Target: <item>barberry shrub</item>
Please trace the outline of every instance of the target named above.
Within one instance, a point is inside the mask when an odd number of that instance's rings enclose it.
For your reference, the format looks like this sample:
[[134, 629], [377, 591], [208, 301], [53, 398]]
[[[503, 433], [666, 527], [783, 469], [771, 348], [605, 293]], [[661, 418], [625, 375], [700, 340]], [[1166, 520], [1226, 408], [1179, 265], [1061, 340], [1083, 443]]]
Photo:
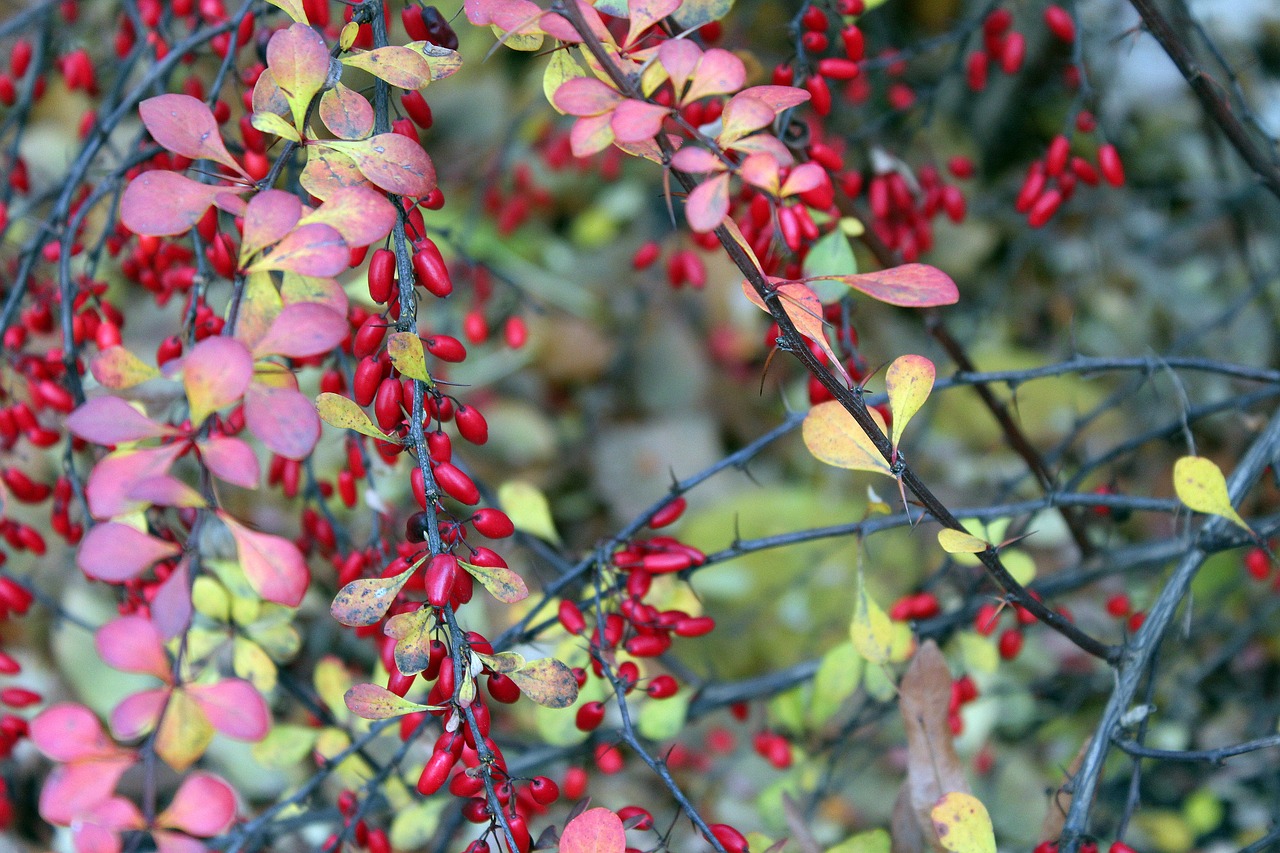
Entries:
[[[46, 0], [4, 13], [0, 70], [0, 536], [0, 824], [21, 846], [85, 851], [308, 850], [620, 853], [633, 850], [933, 851], [1270, 849], [1280, 836], [1274, 811], [1276, 536], [1273, 279], [1280, 162], [1250, 90], [1274, 84], [1271, 36], [1245, 61], [1246, 38], [1141, 0], [1128, 20], [1104, 5], [688, 0], [474, 0], [441, 9], [409, 0]], [[1137, 72], [1136, 47], [1173, 60], [1158, 87]], [[1257, 33], [1275, 33], [1275, 10], [1257, 9]]]

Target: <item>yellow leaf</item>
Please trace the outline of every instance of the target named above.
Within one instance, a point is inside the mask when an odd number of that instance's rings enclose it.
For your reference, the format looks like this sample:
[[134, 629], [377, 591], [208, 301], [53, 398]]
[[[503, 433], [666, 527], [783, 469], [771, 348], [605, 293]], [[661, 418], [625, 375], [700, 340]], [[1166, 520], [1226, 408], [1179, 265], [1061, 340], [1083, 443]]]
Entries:
[[996, 853], [996, 845], [992, 823], [986, 808], [975, 796], [961, 792], [949, 792], [940, 798], [931, 811], [935, 831], [942, 846], [952, 853]]
[[1034, 561], [1026, 552], [1015, 550], [1010, 551], [1002, 551], [1000, 555], [1001, 561], [1005, 568], [1018, 584], [1025, 586], [1030, 583], [1036, 577], [1036, 566]]
[[887, 663], [891, 658], [894, 640], [892, 623], [888, 616], [868, 593], [866, 589], [863, 573], [859, 571], [857, 577], [855, 612], [850, 628], [850, 636], [855, 648], [863, 658], [872, 663], [881, 664]]
[[400, 373], [411, 378], [430, 383], [431, 379], [426, 367], [422, 341], [415, 333], [405, 331], [392, 333], [387, 340], [387, 352], [393, 364]]
[[316, 399], [317, 410], [321, 419], [332, 426], [342, 429], [349, 429], [385, 441], [399, 443], [399, 439], [388, 435], [376, 427], [365, 412], [352, 400], [341, 395], [326, 392], [320, 394]]
[[953, 530], [948, 528], [938, 532], [938, 540], [941, 547], [948, 553], [978, 553], [987, 549], [990, 545], [985, 540], [962, 531]]
[[559, 112], [563, 113], [555, 104], [552, 96], [561, 84], [572, 78], [586, 76], [586, 71], [580, 67], [566, 48], [553, 52], [550, 61], [544, 74], [543, 88], [547, 101]]
[[893, 421], [891, 440], [895, 450], [906, 425], [919, 410], [927, 399], [932, 389], [936, 373], [933, 363], [925, 357], [917, 355], [904, 355], [894, 360], [886, 371], [886, 384]]
[[267, 693], [275, 688], [277, 681], [277, 666], [259, 645], [242, 637], [235, 637], [233, 641], [233, 669], [236, 675], [249, 681], [261, 692]]
[[112, 390], [123, 390], [160, 376], [160, 372], [143, 362], [135, 355], [119, 344], [101, 351], [90, 364], [90, 370], [99, 383]]
[[285, 12], [296, 22], [304, 24], [308, 24], [309, 22], [302, 4], [299, 0], [267, 0], [270, 4], [275, 6]]
[[355, 41], [358, 36], [359, 26], [356, 22], [350, 21], [345, 24], [340, 32], [339, 39], [339, 44], [343, 52], [350, 50]]
[[439, 826], [441, 816], [448, 803], [448, 798], [433, 797], [417, 802], [405, 809], [397, 810], [391, 824], [390, 839], [392, 848], [403, 850], [425, 847], [433, 838]]
[[1186, 456], [1177, 460], [1174, 467], [1174, 485], [1177, 496], [1185, 505], [1194, 511], [1223, 517], [1247, 531], [1253, 532], [1232, 506], [1224, 476], [1216, 464], [1204, 457]]
[[301, 142], [301, 137], [296, 128], [281, 116], [271, 112], [257, 112], [252, 115], [251, 124], [255, 129], [295, 142]]
[[180, 688], [172, 690], [156, 736], [155, 747], [157, 754], [176, 771], [181, 772], [189, 767], [203, 755], [212, 739], [214, 730], [203, 710]]
[[517, 529], [554, 543], [559, 543], [560, 539], [554, 524], [545, 495], [534, 485], [526, 481], [513, 481], [504, 482], [498, 489], [499, 504]]
[[[889, 466], [871, 440], [853, 418], [838, 401], [827, 401], [811, 408], [802, 425], [802, 437], [809, 452], [818, 460], [832, 466], [849, 469], [870, 471], [892, 477]], [[883, 418], [876, 410], [870, 410], [871, 416], [883, 433], [885, 425]]]

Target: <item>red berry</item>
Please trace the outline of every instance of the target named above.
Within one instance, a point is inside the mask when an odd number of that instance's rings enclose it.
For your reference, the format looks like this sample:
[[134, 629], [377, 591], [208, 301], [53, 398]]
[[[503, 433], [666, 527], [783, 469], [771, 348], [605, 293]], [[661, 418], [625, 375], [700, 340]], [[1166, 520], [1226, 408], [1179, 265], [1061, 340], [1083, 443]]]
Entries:
[[1076, 34], [1074, 21], [1070, 13], [1062, 7], [1057, 5], [1049, 5], [1044, 12], [1044, 17], [1046, 25], [1052, 34], [1060, 40], [1068, 44], [1074, 42]]
[[1257, 580], [1262, 581], [1266, 580], [1271, 574], [1271, 561], [1266, 551], [1260, 548], [1254, 548], [1245, 552], [1244, 563], [1246, 570], [1250, 576]]
[[646, 693], [651, 697], [655, 699], [660, 699], [667, 698], [674, 695], [679, 689], [679, 684], [673, 676], [667, 674], [663, 674], [653, 678], [646, 688]]
[[548, 805], [556, 801], [560, 795], [560, 790], [554, 781], [545, 776], [537, 776], [529, 782], [529, 791], [535, 802], [541, 805]]
[[1008, 35], [1004, 42], [1000, 57], [1001, 69], [1007, 74], [1015, 74], [1021, 67], [1025, 58], [1026, 46], [1025, 36], [1018, 32], [1013, 32]]
[[1010, 628], [1003, 631], [998, 640], [998, 648], [1001, 658], [1005, 660], [1011, 660], [1017, 657], [1023, 646], [1023, 634], [1018, 628]]
[[725, 849], [726, 853], [747, 853], [748, 847], [746, 838], [735, 828], [726, 824], [710, 824], [709, 828], [716, 841]]
[[1109, 142], [1099, 147], [1098, 156], [1098, 165], [1103, 177], [1112, 185], [1118, 187], [1124, 185], [1125, 177], [1123, 166], [1115, 146]]
[[1115, 618], [1121, 618], [1129, 615], [1131, 608], [1131, 602], [1127, 594], [1122, 593], [1118, 593], [1108, 598], [1105, 605], [1106, 612]]
[[371, 299], [377, 304], [386, 304], [391, 298], [394, 291], [396, 267], [396, 259], [394, 253], [387, 249], [380, 248], [374, 251], [370, 258], [368, 273], [368, 288]]
[[583, 705], [578, 709], [575, 720], [575, 725], [579, 730], [587, 732], [592, 731], [600, 725], [604, 718], [606, 709], [602, 701], [592, 701]]

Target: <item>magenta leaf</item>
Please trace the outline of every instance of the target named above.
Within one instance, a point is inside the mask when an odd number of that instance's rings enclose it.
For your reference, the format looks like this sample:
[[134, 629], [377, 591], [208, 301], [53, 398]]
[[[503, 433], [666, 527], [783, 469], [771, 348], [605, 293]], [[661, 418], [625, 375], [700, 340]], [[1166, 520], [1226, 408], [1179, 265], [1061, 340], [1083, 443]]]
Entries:
[[98, 717], [85, 706], [72, 703], [59, 703], [46, 709], [30, 722], [30, 736], [33, 743], [46, 757], [58, 762], [77, 762], [119, 756], [123, 750], [109, 739]]
[[110, 666], [121, 671], [154, 675], [163, 681], [169, 682], [172, 678], [171, 665], [160, 634], [150, 619], [140, 616], [124, 616], [107, 623], [95, 633], [95, 646], [101, 658]]
[[807, 162], [795, 166], [785, 180], [781, 188], [780, 194], [785, 197], [802, 193], [821, 186], [829, 180], [822, 166], [814, 162]]
[[626, 847], [626, 838], [623, 823], [615, 813], [605, 808], [593, 808], [584, 812], [568, 822], [561, 834], [559, 845], [559, 853], [623, 853]]
[[48, 823], [66, 826], [91, 813], [95, 808], [111, 797], [121, 777], [137, 760], [134, 754], [119, 748], [115, 756], [75, 762], [55, 768], [46, 780], [39, 799], [39, 813]]
[[339, 232], [330, 225], [316, 222], [300, 226], [284, 237], [265, 255], [248, 267], [249, 272], [276, 270], [294, 272], [302, 275], [323, 277], [336, 275], [346, 270], [350, 260], [349, 248]]
[[367, 246], [382, 240], [390, 233], [396, 218], [395, 208], [385, 196], [363, 186], [338, 188], [330, 194], [319, 208], [303, 217], [300, 223], [322, 222], [338, 230], [349, 247]]
[[729, 185], [730, 175], [720, 174], [704, 182], [695, 188], [689, 195], [686, 202], [685, 214], [691, 228], [696, 232], [705, 233], [716, 229], [728, 214], [729, 208]]
[[[498, 27], [501, 31], [522, 34], [546, 33], [561, 41], [578, 44], [582, 39], [570, 23], [560, 15], [547, 12], [530, 0], [466, 0], [464, 7], [466, 16], [471, 23], [478, 26], [489, 25]], [[593, 16], [599, 21], [592, 8], [580, 3], [587, 14], [587, 19], [590, 24]], [[599, 37], [600, 33], [597, 27], [593, 28]]]
[[241, 567], [251, 587], [267, 601], [295, 607], [301, 602], [309, 581], [309, 571], [301, 554], [294, 543], [282, 537], [253, 531], [238, 522], [224, 511], [218, 511], [218, 515], [226, 524], [236, 543]]
[[183, 633], [189, 624], [193, 609], [191, 595], [189, 566], [187, 560], [183, 559], [159, 588], [151, 602], [151, 619], [159, 633], [166, 641], [174, 638]]
[[624, 100], [615, 110], [610, 124], [617, 140], [630, 143], [638, 142], [655, 137], [661, 131], [662, 123], [670, 111], [665, 107], [634, 99]]
[[278, 242], [296, 226], [302, 214], [302, 203], [296, 195], [281, 190], [269, 189], [254, 195], [248, 202], [244, 216], [243, 236], [240, 251], [240, 260], [242, 265], [261, 250]]
[[629, 27], [624, 46], [630, 45], [651, 26], [671, 14], [681, 6], [683, 0], [629, 0], [627, 5], [629, 14]]
[[225, 735], [239, 740], [257, 741], [266, 736], [271, 724], [269, 711], [261, 694], [247, 681], [237, 678], [229, 678], [212, 684], [190, 684], [185, 687], [186, 692], [205, 714], [213, 728]]
[[92, 469], [86, 483], [85, 491], [91, 515], [96, 519], [107, 519], [143, 508], [148, 504], [129, 497], [131, 489], [140, 481], [166, 473], [184, 447], [181, 442], [161, 447], [138, 450], [123, 450], [112, 453], [100, 460]]
[[197, 427], [213, 412], [240, 399], [247, 388], [253, 374], [253, 360], [244, 344], [229, 337], [214, 336], [197, 343], [183, 363], [183, 382], [190, 406], [191, 423]]
[[246, 395], [245, 410], [246, 424], [251, 433], [262, 441], [271, 451], [289, 459], [301, 460], [311, 452], [319, 438], [321, 429], [319, 417], [312, 402], [295, 389], [269, 386], [254, 382]]
[[171, 171], [152, 170], [141, 173], [129, 183], [121, 199], [121, 221], [132, 231], [138, 234], [153, 236], [169, 236], [183, 234], [198, 222], [220, 194], [243, 192], [246, 188], [232, 188], [222, 185], [204, 184]]
[[180, 553], [179, 545], [152, 536], [131, 526], [115, 522], [107, 522], [93, 526], [85, 536], [77, 551], [77, 565], [89, 578], [119, 584], [138, 576], [157, 562]]
[[122, 399], [114, 396], [102, 396], [87, 401], [67, 417], [67, 428], [76, 436], [100, 445], [113, 445], [176, 434], [177, 430], [170, 426], [153, 421]]
[[203, 101], [186, 94], [164, 94], [140, 102], [139, 112], [148, 131], [156, 142], [170, 151], [194, 160], [211, 160], [247, 176], [227, 150], [221, 137], [217, 122], [211, 110]]
[[958, 301], [959, 294], [954, 281], [942, 271], [926, 264], [907, 264], [877, 272], [838, 276], [819, 276], [805, 281], [822, 280], [839, 281], [878, 300], [895, 306], [924, 308], [953, 304]]
[[680, 101], [682, 105], [694, 102], [706, 96], [732, 93], [737, 91], [744, 85], [746, 74], [745, 64], [734, 53], [718, 48], [712, 48], [704, 53], [694, 73], [688, 90]]
[[298, 302], [284, 307], [274, 320], [264, 336], [254, 346], [253, 355], [256, 359], [273, 353], [293, 358], [304, 358], [328, 352], [338, 346], [351, 331], [345, 317], [325, 305], [313, 302]]
[[256, 488], [259, 482], [260, 470], [257, 458], [247, 443], [240, 439], [233, 437], [215, 435], [197, 442], [202, 457], [212, 473], [220, 479], [245, 488]]
[[662, 42], [658, 49], [658, 60], [671, 78], [673, 88], [677, 96], [683, 92], [686, 83], [695, 70], [703, 54], [702, 50], [689, 39], [669, 39]]
[[671, 163], [672, 168], [693, 174], [724, 171], [727, 167], [723, 161], [709, 150], [693, 145], [689, 145], [681, 148], [672, 158]]
[[111, 730], [116, 737], [122, 740], [132, 740], [153, 729], [158, 722], [171, 693], [171, 688], [164, 687], [139, 692], [126, 697], [113, 710], [110, 721]]
[[175, 794], [170, 804], [156, 819], [157, 825], [183, 831], [189, 835], [206, 838], [220, 834], [230, 827], [235, 818], [237, 806], [235, 792], [227, 782], [209, 773], [195, 772], [186, 778]]

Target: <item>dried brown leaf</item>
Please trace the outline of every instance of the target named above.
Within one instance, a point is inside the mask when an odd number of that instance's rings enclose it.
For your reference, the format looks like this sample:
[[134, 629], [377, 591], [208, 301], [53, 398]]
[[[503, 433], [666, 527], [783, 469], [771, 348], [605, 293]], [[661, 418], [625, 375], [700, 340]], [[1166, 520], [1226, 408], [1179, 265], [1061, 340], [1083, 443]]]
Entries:
[[931, 810], [940, 797], [949, 792], [971, 793], [947, 720], [952, 680], [951, 673], [935, 642], [927, 640], [915, 655], [900, 684], [900, 706], [907, 738], [908, 754], [907, 786], [911, 808], [923, 837], [932, 849], [943, 850], [934, 830]]
[[1078, 773], [1092, 739], [1087, 737], [1065, 772], [1065, 783], [1054, 790], [1047, 807], [1047, 812], [1043, 822], [1039, 839], [1054, 840], [1060, 837], [1067, 813], [1072, 805], [1073, 795], [1068, 785]]

